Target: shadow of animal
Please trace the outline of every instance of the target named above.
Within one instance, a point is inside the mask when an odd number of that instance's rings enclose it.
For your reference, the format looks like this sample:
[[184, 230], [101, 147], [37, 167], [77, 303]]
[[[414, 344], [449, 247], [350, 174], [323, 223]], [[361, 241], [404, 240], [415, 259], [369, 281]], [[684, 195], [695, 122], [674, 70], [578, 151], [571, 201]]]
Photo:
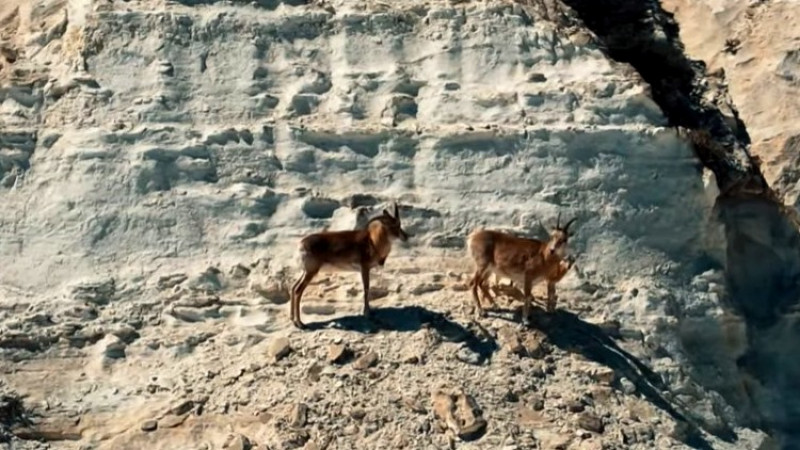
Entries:
[[497, 342], [483, 329], [476, 324], [466, 327], [448, 318], [444, 314], [417, 306], [387, 307], [374, 310], [369, 318], [362, 315], [351, 315], [313, 323], [307, 325], [309, 330], [316, 330], [328, 328], [334, 328], [368, 334], [372, 334], [382, 331], [413, 332], [425, 328], [435, 330], [444, 342], [463, 342], [468, 349], [478, 355], [478, 363], [481, 364], [488, 359], [499, 349]]
[[710, 424], [690, 411], [664, 395], [669, 389], [660, 376], [634, 356], [618, 346], [616, 342], [599, 326], [585, 322], [576, 315], [566, 311], [558, 310], [551, 314], [546, 314], [541, 308], [535, 307], [534, 320], [531, 326], [546, 334], [551, 344], [565, 351], [579, 354], [588, 359], [608, 367], [633, 382], [637, 393], [655, 406], [670, 414], [675, 420], [687, 426], [685, 443], [695, 448], [706, 449], [713, 448], [700, 432], [701, 429], [727, 442], [734, 442], [738, 439], [734, 431], [726, 425]]

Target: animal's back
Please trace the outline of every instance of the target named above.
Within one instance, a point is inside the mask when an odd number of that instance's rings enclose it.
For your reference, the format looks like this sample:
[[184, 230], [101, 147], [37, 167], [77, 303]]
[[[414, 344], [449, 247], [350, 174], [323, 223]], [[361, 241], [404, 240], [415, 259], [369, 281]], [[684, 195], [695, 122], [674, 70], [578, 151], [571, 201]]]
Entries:
[[355, 270], [360, 268], [359, 264], [362, 256], [363, 245], [369, 238], [365, 230], [344, 230], [315, 233], [306, 236], [299, 242], [301, 261], [304, 266], [318, 265], [322, 268], [345, 270]]
[[503, 247], [507, 246], [509, 240], [509, 236], [495, 230], [481, 229], [477, 229], [468, 235], [468, 253], [477, 264], [484, 264], [493, 265], [498, 251], [502, 252]]
[[535, 257], [537, 247], [533, 240], [519, 237], [506, 233], [494, 230], [479, 229], [471, 233], [468, 238], [469, 252], [477, 266], [484, 266], [490, 271], [502, 277], [506, 277], [517, 283], [521, 283], [523, 275], [530, 258]]

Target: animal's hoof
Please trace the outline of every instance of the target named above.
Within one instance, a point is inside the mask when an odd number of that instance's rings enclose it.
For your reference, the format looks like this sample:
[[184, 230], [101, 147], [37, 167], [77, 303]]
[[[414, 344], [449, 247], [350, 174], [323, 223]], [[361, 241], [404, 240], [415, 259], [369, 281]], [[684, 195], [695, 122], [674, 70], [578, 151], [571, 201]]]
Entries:
[[300, 320], [296, 320], [292, 322], [294, 324], [296, 328], [301, 329], [301, 330], [306, 329], [306, 325], [302, 322]]
[[370, 318], [372, 315], [371, 309], [365, 308], [362, 311], [362, 315], [367, 318]]

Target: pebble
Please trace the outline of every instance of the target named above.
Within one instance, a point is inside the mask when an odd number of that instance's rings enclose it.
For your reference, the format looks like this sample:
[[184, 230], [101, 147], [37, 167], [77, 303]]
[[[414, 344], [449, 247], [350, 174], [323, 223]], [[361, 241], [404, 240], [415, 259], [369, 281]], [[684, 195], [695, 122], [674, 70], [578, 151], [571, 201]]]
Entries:
[[417, 296], [422, 295], [428, 293], [436, 292], [444, 289], [444, 285], [440, 283], [427, 283], [418, 285], [411, 289], [410, 293]]
[[604, 433], [604, 426], [602, 420], [598, 417], [593, 414], [589, 413], [582, 413], [578, 418], [577, 422], [580, 427], [586, 430], [591, 431], [597, 433]]
[[350, 356], [351, 352], [346, 344], [339, 343], [339, 344], [334, 343], [329, 345], [328, 349], [328, 353], [327, 360], [332, 363], [339, 364], [344, 362]]
[[372, 351], [370, 351], [363, 355], [354, 362], [353, 367], [357, 370], [364, 370], [373, 366], [377, 364], [378, 360], [378, 354]]
[[624, 393], [629, 395], [635, 393], [636, 391], [636, 386], [629, 379], [625, 378], [621, 378], [620, 381], [621, 389]]
[[484, 433], [488, 424], [474, 398], [459, 388], [455, 389], [438, 389], [432, 393], [431, 399], [435, 416], [460, 439], [469, 440], [476, 438]]
[[298, 403], [293, 406], [290, 412], [289, 418], [289, 422], [291, 426], [296, 428], [300, 428], [306, 425], [308, 417], [308, 406], [303, 403]]
[[597, 368], [590, 373], [590, 377], [596, 381], [605, 385], [611, 385], [614, 381], [616, 377], [614, 370], [606, 367], [600, 367], [602, 368]]
[[581, 412], [583, 412], [585, 408], [584, 404], [579, 400], [578, 399], [575, 399], [567, 401], [567, 410], [574, 413]]
[[248, 438], [240, 434], [237, 433], [229, 435], [224, 444], [222, 448], [226, 450], [249, 450], [252, 448], [252, 444]]
[[141, 430], [146, 432], [150, 432], [155, 431], [158, 427], [158, 422], [155, 420], [145, 420], [141, 425]]
[[276, 361], [278, 361], [288, 355], [292, 351], [288, 338], [284, 337], [280, 337], [274, 340], [273, 340], [269, 347], [268, 352], [271, 357]]
[[185, 400], [175, 405], [175, 406], [170, 409], [170, 413], [174, 415], [178, 415], [179, 416], [187, 413], [194, 408], [194, 402], [191, 400]]
[[480, 355], [472, 350], [466, 346], [461, 347], [456, 354], [456, 358], [461, 361], [468, 364], [475, 365], [480, 365], [481, 359]]

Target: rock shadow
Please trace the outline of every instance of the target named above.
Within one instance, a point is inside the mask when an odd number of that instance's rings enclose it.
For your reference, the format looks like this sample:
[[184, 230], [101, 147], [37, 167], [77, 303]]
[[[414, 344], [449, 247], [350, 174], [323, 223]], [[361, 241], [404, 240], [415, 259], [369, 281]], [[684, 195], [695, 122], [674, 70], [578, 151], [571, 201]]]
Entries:
[[685, 408], [665, 396], [669, 392], [669, 388], [659, 375], [631, 354], [622, 349], [600, 326], [583, 321], [576, 315], [567, 311], [559, 310], [552, 314], [548, 314], [540, 308], [533, 306], [532, 326], [546, 334], [550, 343], [567, 352], [578, 353], [588, 359], [608, 367], [633, 382], [636, 392], [652, 404], [671, 415], [675, 420], [688, 427], [684, 441], [687, 445], [700, 449], [713, 449], [711, 445], [703, 436], [700, 429], [730, 443], [737, 441], [736, 432], [726, 426], [711, 425], [701, 418], [697, 417]]
[[479, 328], [472, 330], [450, 319], [442, 313], [426, 309], [419, 306], [408, 306], [404, 307], [390, 307], [372, 308], [370, 319], [360, 314], [336, 318], [329, 320], [306, 324], [308, 330], [319, 330], [327, 328], [334, 328], [368, 334], [373, 334], [382, 331], [411, 332], [426, 328], [436, 331], [443, 341], [452, 342], [463, 342], [466, 347], [477, 355], [479, 364], [490, 358], [499, 348], [496, 340]]

